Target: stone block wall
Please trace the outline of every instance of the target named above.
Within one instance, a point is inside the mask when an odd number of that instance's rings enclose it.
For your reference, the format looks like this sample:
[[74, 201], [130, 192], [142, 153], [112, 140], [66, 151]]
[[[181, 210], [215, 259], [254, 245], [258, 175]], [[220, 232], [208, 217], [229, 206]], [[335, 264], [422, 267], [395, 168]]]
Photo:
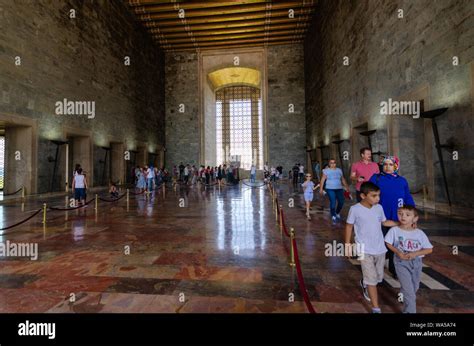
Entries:
[[[268, 87], [267, 98], [267, 115], [268, 161], [270, 165], [282, 165], [287, 172], [296, 161], [305, 164], [306, 153], [305, 148], [305, 121], [303, 47], [300, 43], [288, 45], [268, 46], [265, 57], [267, 68]], [[166, 53], [166, 165], [170, 167], [181, 162], [188, 162], [192, 164], [199, 164], [200, 150], [199, 97], [199, 70], [197, 53], [191, 52]], [[210, 148], [215, 141], [215, 137], [209, 138], [208, 134], [216, 130], [208, 123], [204, 130], [206, 135], [204, 139], [206, 148]], [[180, 104], [185, 104], [185, 112], [180, 114], [178, 108]], [[294, 107], [294, 112], [290, 114], [289, 107], [292, 103]], [[206, 112], [215, 112], [215, 110], [204, 107]]]
[[[305, 71], [307, 144], [315, 148], [321, 141], [327, 145], [331, 136], [339, 134], [341, 138], [358, 142], [358, 138], [350, 138], [354, 128], [366, 122], [369, 129], [377, 129], [373, 144], [375, 151], [393, 148], [391, 141], [397, 141], [401, 160], [401, 174], [407, 175], [413, 191], [418, 190], [423, 182], [418, 178], [425, 174], [433, 176], [434, 185], [429, 192], [437, 203], [446, 203], [440, 167], [434, 145], [430, 120], [406, 118], [400, 121], [398, 137], [394, 138], [390, 126], [398, 121], [380, 113], [380, 103], [390, 98], [423, 101], [425, 110], [449, 107], [448, 111], [437, 119], [442, 144], [451, 143], [458, 152], [459, 160], [453, 160], [452, 150], [443, 150], [451, 196], [454, 205], [474, 208], [474, 183], [470, 177], [474, 164], [473, 156], [474, 145], [470, 138], [473, 129], [474, 89], [474, 2], [467, 0], [420, 1], [386, 0], [323, 0], [318, 3], [313, 21], [305, 42]], [[355, 161], [359, 157], [353, 148], [351, 160]], [[348, 66], [343, 65], [344, 57], [349, 57]], [[455, 58], [459, 61], [459, 65], [452, 65]]]
[[[164, 55], [127, 8], [123, 1], [66, 0], [62, 1], [21, 1], [5, 0], [0, 2], [0, 116], [7, 114], [35, 119], [38, 125], [38, 145], [37, 192], [48, 192], [54, 163], [47, 161], [47, 156], [54, 156], [55, 146], [49, 140], [66, 140], [64, 127], [90, 132], [92, 145], [109, 146], [110, 141], [126, 143], [126, 149], [135, 149], [137, 141], [146, 142], [150, 151], [155, 151], [164, 141]], [[95, 101], [95, 118], [89, 119], [83, 115], [55, 115], [55, 102], [65, 99], [72, 101]], [[93, 166], [99, 165], [103, 153], [93, 157]], [[130, 57], [130, 66], [125, 65], [125, 56]], [[16, 56], [21, 59], [21, 65], [15, 65]], [[76, 18], [71, 18], [72, 9]]]
[[[177, 53], [166, 53], [166, 81], [165, 85], [166, 93], [166, 153], [165, 165], [170, 168], [181, 163], [200, 164], [199, 160], [200, 142], [199, 105], [198, 64], [198, 57], [196, 52], [179, 52]], [[184, 112], [180, 113], [180, 105], [184, 106]]]
[[[302, 44], [293, 44], [291, 45], [277, 45], [268, 47], [267, 65], [268, 71], [268, 96], [267, 107], [268, 121], [269, 165], [282, 165], [286, 176], [295, 163], [301, 163], [306, 166], [306, 144], [305, 101], [304, 50]], [[293, 105], [291, 111], [289, 105]]]

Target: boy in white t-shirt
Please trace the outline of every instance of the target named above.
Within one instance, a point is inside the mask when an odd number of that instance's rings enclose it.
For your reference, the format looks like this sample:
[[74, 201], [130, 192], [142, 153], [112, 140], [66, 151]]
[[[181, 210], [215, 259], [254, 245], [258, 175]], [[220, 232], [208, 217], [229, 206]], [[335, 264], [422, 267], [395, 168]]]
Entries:
[[385, 241], [388, 248], [394, 252], [394, 263], [396, 272], [401, 285], [401, 290], [404, 306], [403, 313], [416, 313], [416, 293], [419, 287], [422, 270], [422, 256], [432, 253], [433, 247], [425, 233], [416, 227], [418, 216], [416, 209], [412, 206], [406, 205], [399, 208], [397, 212], [400, 226], [391, 228], [385, 236]]
[[347, 220], [345, 232], [345, 240], [347, 252], [346, 255], [350, 257], [352, 256], [350, 243], [353, 229], [355, 229], [355, 241], [361, 253], [357, 254], [361, 263], [363, 278], [360, 282], [365, 300], [372, 302], [372, 313], [382, 313], [378, 303], [377, 284], [383, 281], [384, 274], [385, 254], [387, 250], [385, 246], [381, 225], [389, 227], [398, 226], [397, 222], [386, 219], [382, 206], [378, 204], [380, 199], [380, 190], [378, 186], [370, 182], [366, 182], [361, 185], [360, 193], [362, 201], [354, 205], [350, 208]]

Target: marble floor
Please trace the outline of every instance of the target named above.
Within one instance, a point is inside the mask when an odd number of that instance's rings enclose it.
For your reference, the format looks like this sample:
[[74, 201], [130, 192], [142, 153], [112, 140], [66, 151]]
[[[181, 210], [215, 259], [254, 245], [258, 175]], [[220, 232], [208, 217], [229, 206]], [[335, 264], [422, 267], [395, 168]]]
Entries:
[[[145, 195], [131, 196], [128, 204], [125, 198], [113, 203], [100, 201], [96, 212], [92, 203], [85, 209], [70, 211], [48, 211], [46, 227], [41, 222], [41, 214], [21, 226], [0, 233], [0, 243], [25, 243], [38, 244], [38, 257], [35, 261], [29, 257], [0, 257], [0, 312], [155, 312], [174, 313], [197, 312], [244, 312], [307, 313], [298, 287], [295, 270], [288, 265], [288, 239], [281, 235], [272, 210], [272, 201], [268, 189], [242, 185], [219, 187], [178, 187], [154, 192], [148, 199]], [[361, 294], [358, 282], [361, 274], [358, 262], [342, 257], [326, 257], [325, 244], [343, 240], [343, 224], [334, 225], [330, 222], [326, 202], [320, 196], [314, 203], [311, 222], [304, 217], [302, 194], [283, 182], [276, 188], [285, 213], [288, 227], [294, 227], [308, 293], [316, 311], [322, 313], [365, 313], [371, 310]], [[474, 313], [474, 219], [423, 213], [419, 226], [427, 233], [435, 247], [434, 254], [425, 257], [421, 287], [418, 294], [418, 312]], [[0, 226], [5, 227], [23, 219], [42, 206], [43, 200], [30, 199], [23, 205], [18, 202], [5, 202], [0, 205]], [[397, 302], [398, 284], [388, 272], [379, 290], [382, 312], [398, 314], [403, 306]], [[64, 207], [64, 196], [47, 199], [48, 206]], [[295, 207], [288, 207], [292, 199]]]

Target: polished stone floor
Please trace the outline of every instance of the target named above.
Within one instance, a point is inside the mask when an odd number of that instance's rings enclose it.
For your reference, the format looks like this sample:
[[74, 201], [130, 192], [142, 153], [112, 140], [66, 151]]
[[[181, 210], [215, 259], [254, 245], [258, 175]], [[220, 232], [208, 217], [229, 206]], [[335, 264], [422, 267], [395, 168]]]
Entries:
[[[288, 239], [282, 235], [276, 223], [269, 191], [265, 188], [253, 188], [243, 184], [239, 186], [215, 187], [178, 187], [157, 191], [148, 198], [143, 195], [131, 196], [128, 205], [125, 198], [115, 203], [100, 202], [96, 213], [93, 202], [83, 210], [48, 212], [46, 228], [42, 226], [40, 214], [24, 225], [0, 233], [0, 243], [38, 243], [39, 258], [0, 257], [0, 312], [257, 312], [302, 313], [307, 311], [298, 287], [295, 270], [288, 265]], [[314, 203], [311, 222], [304, 217], [302, 194], [283, 182], [277, 189], [285, 213], [288, 227], [294, 227], [308, 293], [317, 312], [330, 313], [371, 311], [359, 290], [360, 267], [356, 262], [343, 257], [325, 257], [325, 244], [343, 240], [343, 224], [331, 225], [326, 202], [320, 196]], [[418, 312], [474, 312], [474, 219], [425, 214], [421, 216], [420, 227], [425, 230], [435, 247], [434, 253], [426, 258], [418, 301]], [[24, 218], [41, 207], [43, 200], [30, 199], [23, 206], [18, 202], [3, 202], [0, 206], [0, 224], [4, 227]], [[400, 313], [402, 305], [397, 302], [398, 282], [387, 273], [379, 291], [383, 313]], [[64, 196], [47, 200], [48, 205], [64, 207]], [[289, 207], [290, 199], [294, 199], [294, 207]], [[457, 246], [458, 253], [453, 254], [453, 246]]]

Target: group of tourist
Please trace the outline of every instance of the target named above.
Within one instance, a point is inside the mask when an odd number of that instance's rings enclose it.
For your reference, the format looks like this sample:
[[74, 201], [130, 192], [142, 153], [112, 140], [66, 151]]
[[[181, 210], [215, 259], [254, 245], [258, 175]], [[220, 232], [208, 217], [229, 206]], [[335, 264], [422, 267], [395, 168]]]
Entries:
[[173, 166], [173, 178], [174, 182], [178, 182], [185, 185], [193, 185], [197, 183], [208, 185], [213, 185], [215, 184], [221, 186], [226, 184], [235, 184], [239, 178], [238, 168], [231, 164], [224, 164], [217, 166], [209, 166], [201, 165], [199, 168], [194, 165], [186, 164], [186, 165], [181, 162], [179, 166]]
[[[404, 305], [403, 313], [416, 313], [416, 293], [419, 287], [422, 267], [422, 257], [432, 252], [433, 247], [424, 232], [417, 228], [418, 215], [413, 198], [410, 193], [407, 180], [399, 175], [400, 161], [397, 156], [384, 156], [378, 163], [372, 162], [372, 153], [370, 148], [361, 148], [360, 153], [361, 159], [352, 165], [350, 177], [355, 186], [357, 203], [350, 208], [346, 222], [345, 241], [348, 251], [353, 231], [355, 235], [355, 242], [363, 247], [358, 254], [361, 264], [363, 277], [360, 282], [365, 299], [372, 303], [372, 312], [377, 313], [381, 312], [378, 302], [377, 284], [383, 281], [385, 258], [389, 258], [389, 272], [400, 282]], [[336, 166], [336, 161], [331, 159], [322, 171], [321, 180], [317, 186], [313, 183], [311, 174], [306, 173], [306, 181], [302, 184], [306, 206], [306, 217], [310, 219], [309, 211], [313, 197], [313, 190], [319, 189], [320, 195], [328, 195], [330, 203], [330, 212], [333, 223], [341, 220], [340, 212], [344, 204], [344, 189], [346, 197], [350, 197], [350, 191], [341, 169]]]
[[135, 178], [135, 185], [139, 192], [150, 192], [167, 180], [168, 172], [165, 168], [159, 169], [156, 167], [145, 165], [143, 166], [136, 166], [134, 169], [133, 174]]
[[275, 167], [273, 165], [269, 167], [268, 162], [266, 162], [263, 168], [264, 180], [264, 182], [269, 182], [269, 181], [273, 182], [277, 182], [281, 179], [283, 178], [283, 167], [280, 165]]

